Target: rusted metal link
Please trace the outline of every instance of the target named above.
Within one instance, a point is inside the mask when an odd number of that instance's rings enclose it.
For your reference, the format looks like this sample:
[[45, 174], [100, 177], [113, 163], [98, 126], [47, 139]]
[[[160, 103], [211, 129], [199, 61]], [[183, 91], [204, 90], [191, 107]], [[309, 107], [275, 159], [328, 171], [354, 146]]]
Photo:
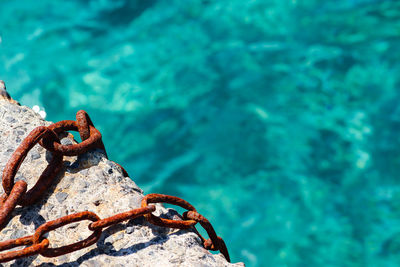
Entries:
[[80, 135], [82, 142], [90, 137], [90, 127], [88, 126], [93, 126], [94, 128], [94, 125], [91, 120], [89, 116], [86, 111], [82, 110], [79, 110], [76, 114], [76, 120], [78, 131]]
[[12, 239], [5, 241], [0, 242], [0, 251], [4, 251], [5, 250], [14, 248], [20, 246], [27, 245], [31, 245], [33, 244], [32, 239], [33, 236], [27, 236], [19, 238], [15, 239]]
[[[188, 202], [178, 197], [160, 194], [148, 194], [142, 199], [141, 206], [144, 207], [148, 206], [149, 203], [167, 203], [179, 206], [186, 209], [190, 211], [196, 211], [196, 209]], [[182, 229], [186, 229], [189, 228], [197, 223], [195, 220], [173, 220], [161, 218], [154, 215], [150, 213], [143, 216], [151, 223], [155, 225], [166, 227]]]
[[99, 229], [101, 229], [107, 227], [111, 225], [117, 224], [121, 222], [129, 219], [133, 219], [140, 216], [153, 212], [157, 208], [153, 205], [151, 205], [146, 207], [135, 209], [106, 218], [89, 224], [88, 228], [93, 231]]
[[196, 231], [199, 236], [203, 242], [204, 247], [209, 250], [219, 250], [224, 256], [229, 263], [230, 261], [230, 257], [225, 243], [221, 237], [218, 237], [211, 223], [203, 216], [195, 211], [187, 211], [183, 213], [183, 218], [185, 219], [189, 219], [194, 220], [200, 223], [200, 224], [206, 231], [209, 237], [210, 238], [206, 240], [198, 231]]
[[[184, 219], [189, 219], [194, 220], [200, 223], [200, 224], [207, 232], [207, 233], [212, 241], [216, 241], [212, 243], [214, 244], [218, 244], [218, 240], [217, 235], [212, 225], [211, 224], [205, 217], [198, 213], [193, 211], [186, 211], [182, 215]], [[201, 236], [201, 238], [203, 242], [207, 240]]]
[[28, 206], [33, 204], [39, 200], [42, 197], [52, 184], [55, 178], [58, 176], [62, 169], [63, 156], [61, 154], [53, 152], [51, 161], [42, 173], [34, 187], [27, 191], [18, 203], [19, 205], [24, 206]]
[[[79, 110], [76, 114], [76, 122], [78, 130], [79, 133], [82, 141], [84, 141], [90, 138], [91, 134], [91, 130], [90, 126], [92, 126], [94, 129], [94, 125], [92, 121], [86, 111], [82, 110]], [[108, 159], [107, 153], [103, 142], [101, 136], [100, 138], [95, 147], [95, 148], [99, 148], [103, 150], [107, 159]]]
[[[94, 126], [93, 122], [92, 121], [86, 111], [82, 110], [79, 110], [76, 114], [76, 122], [78, 130], [79, 133], [82, 141], [87, 140], [90, 136], [90, 126]], [[95, 147], [100, 149], [104, 151], [105, 155], [105, 156], [108, 160], [108, 156], [102, 139], [101, 137], [100, 139]], [[113, 161], [116, 165], [120, 167], [123, 173], [124, 177], [129, 177], [129, 175], [127, 171], [119, 164]]]
[[[39, 126], [34, 129], [22, 142], [12, 155], [5, 167], [3, 171], [2, 183], [5, 193], [9, 195], [14, 185], [14, 179], [17, 172], [28, 153], [33, 147], [37, 143], [43, 138], [51, 138], [59, 142], [59, 140], [55, 133], [44, 126]], [[52, 158], [45, 170], [43, 171], [35, 185], [27, 192], [23, 195], [18, 204], [24, 206], [31, 205], [41, 197], [46, 189], [49, 187], [53, 180], [61, 170], [62, 166], [62, 155], [57, 153], [53, 153]]]
[[[49, 242], [47, 239], [43, 239], [40, 243], [32, 245], [26, 248], [19, 250], [1, 253], [0, 254], [0, 262], [5, 262], [20, 258], [31, 256], [37, 254], [38, 254], [49, 246]], [[0, 251], [3, 250], [29, 244], [31, 242], [23, 242], [19, 242], [19, 239], [15, 239], [11, 240], [5, 241], [9, 243], [6, 248], [4, 248], [0, 247]], [[25, 241], [25, 238], [33, 237], [32, 236], [21, 238]]]
[[11, 157], [8, 161], [3, 171], [2, 179], [2, 183], [5, 193], [9, 195], [14, 185], [14, 178], [21, 164], [25, 158], [29, 151], [40, 139], [45, 132], [47, 132], [47, 128], [44, 126], [39, 126], [32, 130], [13, 153]]
[[[96, 147], [98, 141], [101, 140], [101, 133], [97, 129], [92, 126], [89, 126], [90, 130], [90, 137], [80, 143], [72, 145], [63, 145], [57, 142], [50, 142], [44, 138], [39, 144], [45, 148], [53, 152], [53, 151], [63, 154], [61, 155], [74, 156], [84, 153], [91, 149]], [[58, 134], [65, 131], [78, 131], [78, 128], [76, 122], [71, 120], [64, 120], [50, 125], [48, 128], [54, 131]]]
[[218, 250], [224, 255], [225, 259], [229, 262], [231, 262], [227, 247], [224, 241], [221, 237], [218, 236], [219, 243], [219, 247], [218, 249], [214, 247], [212, 242], [211, 239], [207, 239], [205, 243], [204, 242], [204, 247], [209, 250], [217, 251]]
[[3, 205], [6, 200], [8, 196], [6, 193], [3, 193], [0, 197], [0, 206]]
[[7, 222], [9, 217], [16, 206], [18, 202], [26, 191], [27, 189], [27, 184], [26, 182], [21, 180], [22, 181], [17, 181], [14, 185], [10, 193], [10, 194], [4, 202], [0, 207], [0, 229], [1, 229], [5, 226]]
[[221, 247], [223, 249], [224, 246], [226, 251], [227, 250], [224, 240], [220, 237], [218, 236], [219, 243], [221, 248], [219, 248], [221, 249], [216, 248], [213, 243], [211, 239], [210, 238], [206, 240], [205, 239], [204, 246], [205, 248], [209, 250], [216, 251], [220, 250], [222, 254], [222, 252]]
[[[36, 229], [32, 239], [33, 244], [38, 244], [42, 236], [46, 233], [68, 224], [84, 220], [99, 221], [100, 219], [94, 212], [85, 211], [65, 216], [52, 221], [47, 222]], [[40, 254], [47, 257], [54, 257], [66, 254], [89, 246], [97, 242], [101, 235], [102, 231], [101, 229], [96, 229], [90, 236], [84, 240], [68, 245], [63, 246], [58, 248], [47, 248], [40, 251]]]

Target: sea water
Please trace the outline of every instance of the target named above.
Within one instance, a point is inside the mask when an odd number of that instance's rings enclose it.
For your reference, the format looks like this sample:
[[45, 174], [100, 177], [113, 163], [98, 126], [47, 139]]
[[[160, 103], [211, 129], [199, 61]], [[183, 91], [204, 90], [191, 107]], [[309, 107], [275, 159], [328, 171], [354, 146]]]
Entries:
[[349, 0], [332, 1], [302, 0], [161, 0], [23, 1], [0, 1], [0, 79], [5, 80], [11, 95], [23, 104], [47, 113], [47, 119], [53, 121], [72, 119], [80, 108], [86, 110], [101, 133], [110, 158], [124, 166], [134, 181], [148, 193], [162, 193], [183, 197], [212, 222], [218, 234], [225, 239], [233, 262], [243, 261], [249, 266], [399, 266], [400, 260], [400, 7], [399, 1]]

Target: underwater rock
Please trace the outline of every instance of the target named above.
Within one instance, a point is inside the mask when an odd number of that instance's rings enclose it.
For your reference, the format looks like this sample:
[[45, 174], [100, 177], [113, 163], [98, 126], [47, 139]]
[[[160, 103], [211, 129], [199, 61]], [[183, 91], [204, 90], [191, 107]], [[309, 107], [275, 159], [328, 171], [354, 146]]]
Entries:
[[[35, 230], [44, 223], [66, 215], [82, 211], [92, 211], [102, 218], [140, 207], [140, 202], [143, 197], [142, 190], [129, 178], [124, 176], [119, 166], [107, 159], [100, 150], [94, 150], [79, 156], [64, 157], [63, 169], [47, 192], [36, 204], [26, 207], [19, 206], [12, 212], [11, 219], [0, 233], [1, 241], [33, 234]], [[195, 233], [190, 230], [182, 230], [159, 227], [150, 224], [140, 217], [104, 229], [101, 237], [97, 243], [86, 248], [61, 256], [52, 258], [36, 255], [4, 263], [1, 266], [139, 266], [244, 266], [243, 263], [229, 264], [221, 254], [212, 254], [201, 246], [200, 240]], [[28, 107], [18, 105], [17, 101], [13, 100], [5, 90], [4, 83], [0, 83], [1, 95], [0, 100], [0, 145], [1, 149], [0, 166], [2, 171], [13, 152], [29, 132], [36, 127], [42, 125], [48, 126], [52, 122], [45, 121], [36, 113]], [[15, 180], [24, 179], [28, 184], [28, 190], [30, 189], [46, 166], [52, 155], [39, 145], [35, 145], [28, 154], [17, 173]], [[87, 221], [67, 225], [49, 233], [50, 247], [58, 247], [73, 243], [84, 239], [91, 234], [87, 226]], [[157, 204], [156, 215], [163, 214], [167, 217], [172, 218], [178, 214], [174, 209], [167, 209]], [[75, 142], [70, 134], [63, 138], [63, 143], [68, 144]], [[5, 192], [0, 185], [0, 193]]]

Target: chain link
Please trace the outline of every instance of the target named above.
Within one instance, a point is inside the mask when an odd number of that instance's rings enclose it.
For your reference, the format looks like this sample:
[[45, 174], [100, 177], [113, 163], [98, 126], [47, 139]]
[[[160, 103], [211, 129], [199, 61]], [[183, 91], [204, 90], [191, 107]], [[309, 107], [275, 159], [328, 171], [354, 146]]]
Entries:
[[[60, 153], [65, 156], [76, 156], [84, 153], [91, 149], [95, 148], [98, 144], [99, 140], [101, 140], [101, 133], [97, 129], [90, 125], [88, 125], [91, 134], [89, 138], [85, 140], [80, 143], [72, 145], [63, 145], [58, 142], [49, 142], [47, 136], [43, 138], [43, 142], [38, 142], [45, 148], [50, 151]], [[65, 120], [53, 124], [47, 127], [54, 131], [58, 134], [65, 131], [78, 131], [77, 122], [70, 120]]]
[[[85, 211], [72, 214], [47, 222], [38, 227], [33, 235], [0, 242], [0, 252], [22, 246], [29, 246], [19, 250], [0, 253], [0, 262], [5, 262], [20, 258], [39, 254], [46, 257], [55, 257], [88, 247], [98, 241], [104, 228], [132, 219], [142, 216], [149, 222], [158, 226], [181, 229], [193, 228], [194, 232], [199, 236], [204, 247], [209, 250], [220, 251], [229, 263], [230, 259], [226, 245], [222, 238], [218, 236], [210, 222], [203, 216], [188, 202], [178, 197], [159, 194], [147, 194], [142, 200], [140, 208], [117, 214], [101, 220], [94, 212]], [[91, 149], [98, 148], [103, 150], [107, 156], [100, 132], [94, 126], [89, 116], [83, 109], [76, 113], [76, 121], [66, 120], [55, 123], [47, 127], [40, 126], [31, 131], [11, 156], [3, 171], [2, 184], [5, 192], [0, 198], [0, 230], [4, 228], [8, 221], [12, 212], [17, 205], [26, 206], [31, 205], [42, 197], [62, 168], [63, 156], [75, 156], [85, 153]], [[38, 143], [52, 153], [52, 159], [33, 187], [27, 192], [27, 183], [21, 180], [14, 183], [15, 176], [27, 153]], [[42, 236], [60, 227], [83, 220], [89, 220], [88, 229], [93, 232], [89, 237], [81, 241], [56, 248], [49, 247], [50, 241]], [[179, 206], [187, 210], [182, 216], [183, 220], [173, 220], [161, 218], [152, 214], [157, 208], [149, 203], [166, 203]], [[58, 135], [66, 131], [78, 131], [82, 139], [81, 143], [67, 146], [61, 144]], [[209, 239], [205, 239], [194, 227], [198, 222], [207, 232]], [[122, 170], [124, 177], [130, 176], [120, 164], [116, 163]]]
[[9, 195], [5, 197], [5, 200], [0, 207], [0, 226], [3, 227], [6, 223], [11, 214], [11, 213], [17, 205], [17, 204], [20, 200], [26, 191], [27, 189], [27, 184], [26, 182], [21, 180], [15, 183]]
[[183, 218], [186, 219], [190, 219], [200, 223], [200, 224], [206, 231], [209, 237], [210, 238], [206, 240], [196, 229], [196, 232], [203, 242], [204, 247], [209, 250], [218, 251], [220, 251], [230, 263], [230, 259], [228, 251], [225, 243], [223, 239], [217, 235], [211, 223], [203, 216], [195, 211], [188, 211], [183, 213]]
[[[195, 208], [191, 204], [184, 200], [177, 197], [173, 196], [158, 194], [149, 194], [145, 196], [142, 200], [141, 205], [142, 207], [146, 207], [150, 203], [160, 203], [158, 202], [173, 204], [181, 207], [191, 211], [195, 211]], [[193, 220], [173, 220], [157, 217], [152, 214], [147, 214], [143, 216], [151, 223], [158, 226], [173, 228], [182, 229], [186, 229], [196, 224], [197, 222]]]
[[[59, 142], [61, 142], [56, 134], [45, 126], [39, 126], [32, 131], [22, 142], [12, 155], [5, 167], [3, 171], [3, 175], [2, 184], [6, 195], [9, 195], [14, 185], [14, 179], [17, 172], [28, 153], [36, 143], [37, 143], [43, 138], [50, 138]], [[44, 193], [46, 189], [50, 186], [53, 180], [61, 170], [62, 166], [62, 155], [58, 153], [53, 153], [52, 159], [40, 176], [37, 182], [27, 193], [23, 195], [18, 204], [25, 206], [30, 205], [37, 201]]]
[[[42, 236], [46, 233], [68, 224], [84, 220], [90, 220], [94, 222], [101, 220], [95, 213], [89, 211], [85, 211], [64, 216], [55, 220], [47, 222], [38, 227], [33, 236], [32, 241], [34, 245], [40, 243]], [[54, 257], [66, 254], [89, 246], [97, 242], [100, 237], [102, 232], [101, 229], [97, 229], [87, 238], [81, 241], [68, 245], [63, 246], [58, 248], [45, 248], [39, 252], [40, 254], [47, 257]]]

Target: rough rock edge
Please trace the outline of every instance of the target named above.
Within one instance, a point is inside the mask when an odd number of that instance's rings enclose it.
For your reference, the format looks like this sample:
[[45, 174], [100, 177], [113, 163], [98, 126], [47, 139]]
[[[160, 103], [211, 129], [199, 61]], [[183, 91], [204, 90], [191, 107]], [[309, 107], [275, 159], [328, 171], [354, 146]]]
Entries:
[[[96, 150], [77, 157], [65, 157], [63, 170], [42, 200], [36, 204], [25, 208], [17, 207], [12, 214], [12, 218], [6, 226], [0, 233], [0, 240], [7, 240], [33, 234], [35, 229], [46, 221], [53, 220], [64, 215], [86, 210], [94, 212], [101, 218], [105, 218], [114, 214], [139, 207], [144, 192], [130, 179], [123, 177], [121, 169], [111, 161], [107, 160], [101, 151]], [[221, 254], [212, 254], [203, 248], [200, 243], [200, 239], [190, 230], [180, 230], [163, 228], [151, 225], [141, 218], [137, 218], [105, 229], [99, 241], [90, 247], [62, 256], [54, 258], [48, 258], [37, 255], [5, 263], [0, 266], [126, 266], [244, 266], [243, 263], [229, 264]], [[10, 97], [5, 88], [4, 82], [0, 81], [0, 98], [7, 101], [0, 101], [0, 144], [2, 148], [0, 158], [0, 165], [1, 171], [14, 150], [31, 130], [40, 125], [48, 125], [52, 122], [43, 121], [40, 116], [27, 107], [21, 105]], [[27, 181], [29, 189], [35, 182], [51, 157], [51, 153], [47, 152], [37, 144], [29, 153], [16, 176], [16, 180], [23, 179]], [[63, 227], [48, 235], [52, 246], [59, 246], [86, 238], [89, 234], [86, 221]], [[166, 209], [157, 203], [157, 210], [154, 214], [176, 219], [180, 217], [174, 209]], [[70, 134], [62, 139], [62, 144], [71, 144], [75, 142]], [[4, 192], [0, 185], [0, 194]]]
[[10, 97], [9, 93], [6, 91], [6, 87], [4, 81], [2, 80], [0, 80], [0, 99], [3, 99], [9, 101], [11, 103], [15, 104], [20, 105], [20, 103]]

